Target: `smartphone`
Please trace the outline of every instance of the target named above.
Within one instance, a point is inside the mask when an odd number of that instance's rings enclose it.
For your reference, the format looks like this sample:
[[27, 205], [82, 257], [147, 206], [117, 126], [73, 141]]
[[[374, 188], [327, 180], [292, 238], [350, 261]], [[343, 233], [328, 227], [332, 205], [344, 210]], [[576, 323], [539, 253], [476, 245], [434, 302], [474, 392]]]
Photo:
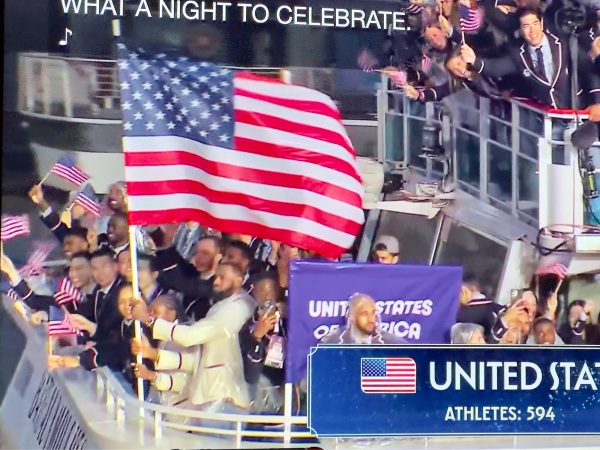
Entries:
[[266, 310], [265, 314], [268, 316], [270, 316], [276, 313], [277, 311], [277, 307], [275, 304], [271, 304]]
[[525, 291], [525, 289], [511, 289], [511, 303], [513, 303], [522, 297], [522, 296]]

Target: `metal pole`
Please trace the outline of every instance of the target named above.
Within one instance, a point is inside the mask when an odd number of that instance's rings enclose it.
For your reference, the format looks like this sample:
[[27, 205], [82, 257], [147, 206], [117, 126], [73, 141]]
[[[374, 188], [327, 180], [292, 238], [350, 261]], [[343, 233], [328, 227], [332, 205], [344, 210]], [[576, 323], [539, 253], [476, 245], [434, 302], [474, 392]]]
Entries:
[[291, 422], [292, 414], [293, 392], [293, 383], [285, 383], [284, 392], [284, 444], [291, 444]]

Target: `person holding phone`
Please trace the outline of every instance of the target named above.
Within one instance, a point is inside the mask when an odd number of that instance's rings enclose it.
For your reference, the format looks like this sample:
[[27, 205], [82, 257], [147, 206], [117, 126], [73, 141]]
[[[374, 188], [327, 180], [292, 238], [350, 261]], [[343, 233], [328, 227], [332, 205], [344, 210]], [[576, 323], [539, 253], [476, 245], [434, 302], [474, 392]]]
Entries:
[[567, 312], [567, 321], [560, 326], [558, 330], [558, 334], [566, 344], [573, 345], [582, 345], [587, 343], [588, 332], [591, 324], [591, 313], [593, 305], [592, 302], [583, 300], [575, 300], [570, 303]]
[[279, 304], [283, 293], [276, 274], [272, 272], [265, 272], [256, 276], [252, 281], [251, 293], [258, 305], [252, 317], [245, 323], [240, 332], [239, 336], [244, 364], [244, 374], [246, 381], [250, 386], [251, 396], [255, 405], [266, 403], [261, 395], [260, 385], [269, 384], [273, 387], [283, 386], [284, 375], [283, 366], [285, 354], [286, 323], [279, 309]]

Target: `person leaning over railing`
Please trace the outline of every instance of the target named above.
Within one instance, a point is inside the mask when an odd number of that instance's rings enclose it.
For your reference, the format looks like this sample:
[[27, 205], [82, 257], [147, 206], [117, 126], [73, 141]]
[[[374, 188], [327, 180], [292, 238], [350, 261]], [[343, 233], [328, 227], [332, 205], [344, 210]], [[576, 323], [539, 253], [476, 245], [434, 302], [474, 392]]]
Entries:
[[[579, 105], [571, 105], [571, 76], [568, 71], [570, 56], [568, 42], [545, 30], [541, 12], [536, 8], [525, 7], [516, 10], [520, 23], [520, 32], [525, 42], [521, 45], [512, 45], [505, 56], [494, 58], [481, 58], [477, 51], [467, 45], [462, 45], [462, 56], [474, 72], [495, 78], [520, 74], [519, 80], [528, 90], [528, 98], [548, 107], [557, 108], [575, 108]], [[583, 106], [600, 106], [600, 77], [591, 69], [591, 62], [585, 52], [579, 52], [578, 83], [582, 90]]]
[[502, 93], [492, 79], [478, 74], [467, 69], [467, 64], [463, 59], [460, 52], [460, 48], [454, 48], [445, 61], [445, 67], [450, 73], [452, 78], [448, 82], [429, 88], [425, 88], [419, 91], [409, 84], [405, 88], [405, 93], [410, 99], [428, 102], [440, 101], [446, 97], [455, 93], [459, 90], [465, 88], [470, 90], [480, 96], [490, 98], [502, 98]]

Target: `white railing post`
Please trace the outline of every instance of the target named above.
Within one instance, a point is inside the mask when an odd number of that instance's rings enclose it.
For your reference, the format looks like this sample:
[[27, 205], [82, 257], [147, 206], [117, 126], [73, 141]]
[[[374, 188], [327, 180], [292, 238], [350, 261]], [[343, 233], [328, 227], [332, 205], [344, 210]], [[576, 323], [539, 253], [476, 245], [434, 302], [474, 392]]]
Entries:
[[71, 92], [70, 77], [70, 65], [67, 61], [63, 61], [62, 67], [63, 69], [62, 73], [63, 89], [63, 93], [64, 111], [66, 117], [73, 117], [73, 109]]
[[489, 156], [488, 158], [489, 152], [490, 120], [490, 103], [489, 99], [481, 98], [479, 104], [479, 130], [480, 144], [479, 181], [480, 199], [489, 204], [488, 193]]
[[520, 129], [519, 114], [520, 112], [518, 103], [512, 100], [511, 105], [511, 122], [512, 126], [511, 135], [511, 200], [511, 211], [513, 216], [518, 217], [518, 191], [519, 187], [518, 178], [518, 154], [520, 143]]
[[377, 158], [379, 162], [383, 163], [386, 158], [387, 149], [386, 136], [387, 132], [386, 128], [387, 118], [387, 95], [383, 88], [377, 91], [377, 104], [378, 118], [377, 125], [378, 129]]
[[35, 104], [35, 88], [37, 83], [35, 83], [33, 65], [34, 67], [34, 60], [29, 57], [24, 57], [24, 65], [26, 84], [26, 107], [28, 112], [33, 112]]
[[284, 392], [284, 444], [291, 444], [291, 423], [292, 413], [293, 391], [293, 383], [285, 383]]
[[42, 79], [43, 99], [43, 110], [45, 114], [50, 114], [50, 109], [51, 97], [50, 99], [49, 72], [48, 65], [49, 59], [43, 59], [41, 65], [42, 74], [41, 75]]
[[236, 423], [236, 448], [238, 448], [238, 449], [242, 447], [242, 422], [238, 420]]
[[154, 435], [155, 439], [160, 439], [162, 436], [162, 424], [161, 426], [162, 418], [162, 413], [155, 411], [154, 414], [154, 422], [153, 420], [154, 426]]
[[113, 408], [114, 420], [119, 421], [120, 419], [119, 400], [119, 398], [117, 394], [115, 394], [113, 398]]

